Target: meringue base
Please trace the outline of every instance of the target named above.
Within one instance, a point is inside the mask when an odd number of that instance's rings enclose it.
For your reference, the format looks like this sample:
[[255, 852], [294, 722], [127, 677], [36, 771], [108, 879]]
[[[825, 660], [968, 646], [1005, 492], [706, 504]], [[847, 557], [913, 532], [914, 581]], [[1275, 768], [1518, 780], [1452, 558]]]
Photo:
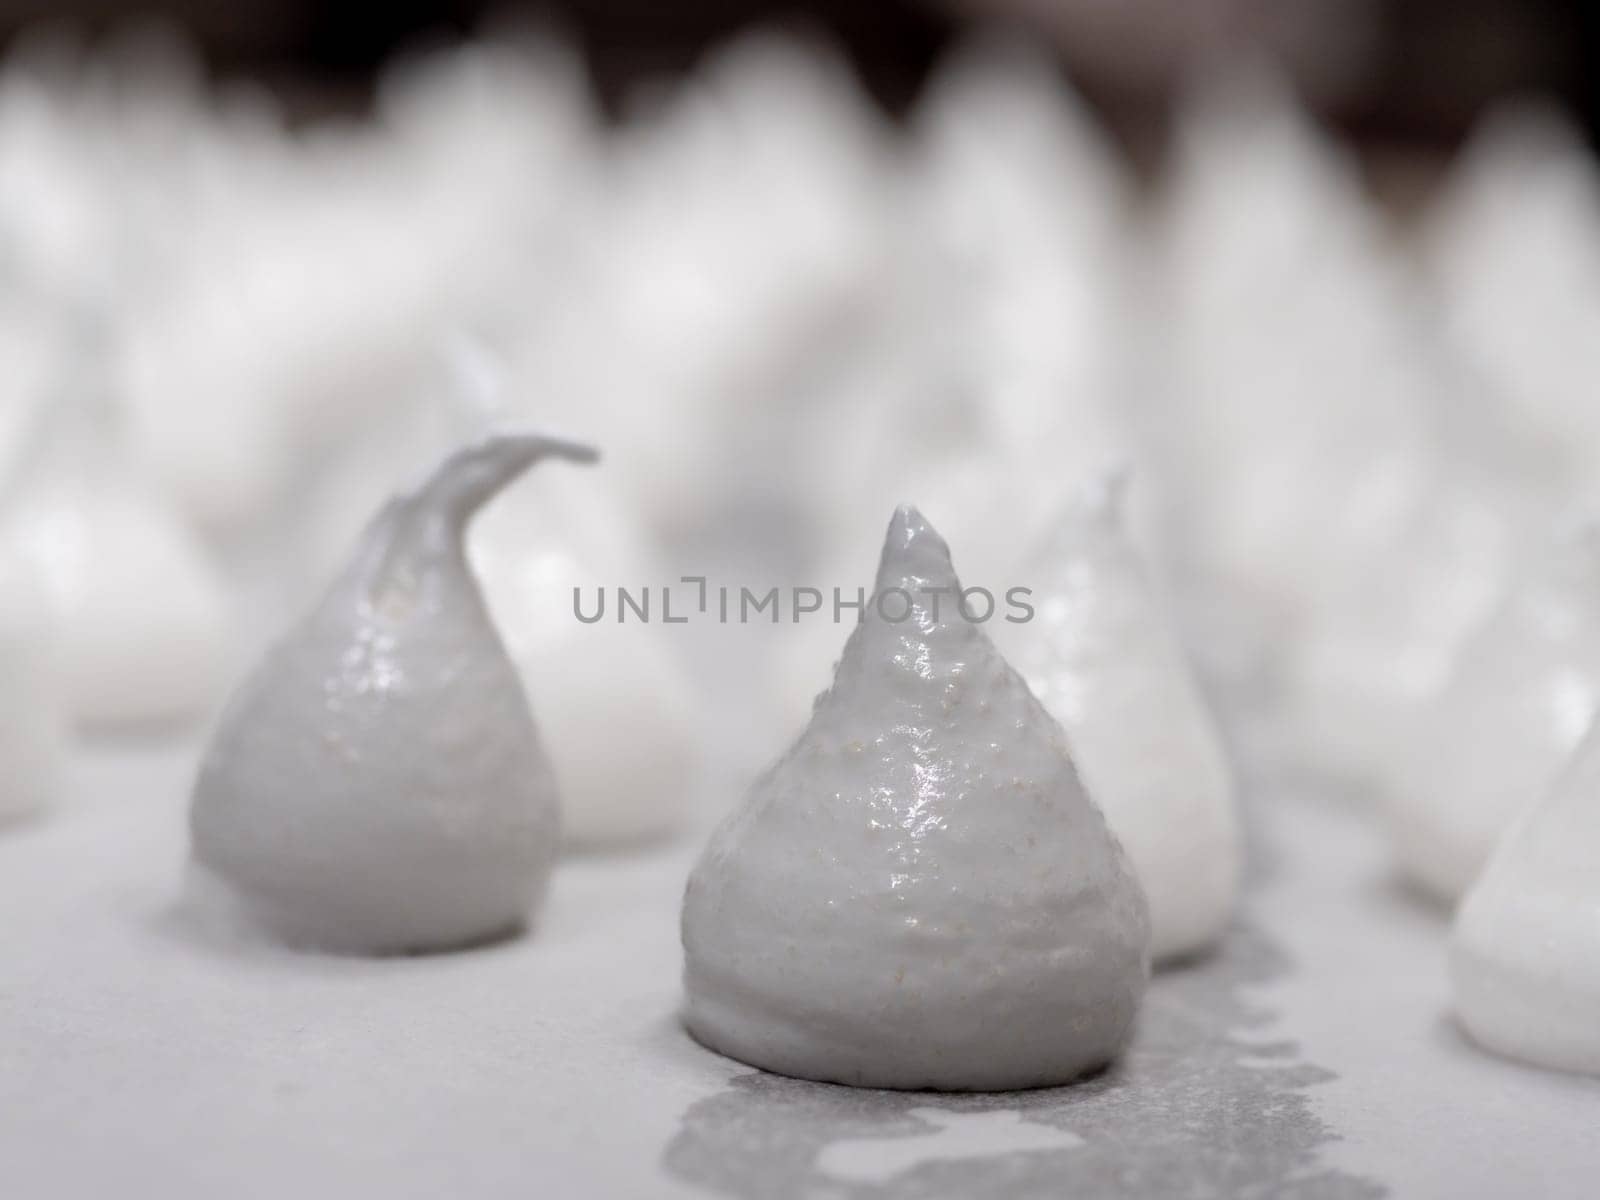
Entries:
[[340, 955], [384, 957], [444, 953], [503, 941], [524, 934], [530, 921], [524, 909], [507, 914], [492, 912], [467, 913], [458, 908], [446, 919], [437, 907], [424, 919], [407, 919], [402, 913], [380, 923], [353, 913], [339, 915], [313, 904], [293, 903], [246, 891], [203, 864], [191, 861], [185, 874], [180, 908], [195, 925], [215, 940], [276, 944], [290, 949]]
[[689, 1034], [705, 1048], [760, 1069], [791, 1077], [864, 1088], [991, 1093], [1071, 1084], [1105, 1067], [1116, 1058], [1130, 1037], [1139, 997], [1110, 991], [1090, 1002], [1090, 989], [1062, 986], [1058, 991], [1072, 1011], [1026, 1016], [1017, 1005], [971, 990], [948, 1010], [907, 999], [884, 1007], [868, 1019], [786, 1004], [782, 1010], [751, 992], [729, 987], [711, 989], [691, 976], [682, 1020]]
[[[1600, 1075], [1600, 932], [1591, 909], [1530, 891], [1511, 896], [1496, 888], [1497, 895], [1474, 890], [1463, 906], [1452, 942], [1450, 963], [1458, 1018], [1473, 1041], [1494, 1053], [1547, 1069]], [[1572, 955], [1572, 948], [1589, 947], [1588, 955]]]

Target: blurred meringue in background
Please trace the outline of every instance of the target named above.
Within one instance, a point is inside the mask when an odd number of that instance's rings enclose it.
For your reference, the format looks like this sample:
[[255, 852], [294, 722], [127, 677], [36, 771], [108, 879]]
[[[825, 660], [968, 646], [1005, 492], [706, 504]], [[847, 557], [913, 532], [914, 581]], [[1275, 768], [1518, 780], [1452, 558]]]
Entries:
[[23, 565], [13, 559], [0, 557], [0, 826], [32, 816], [54, 804], [64, 786], [68, 751], [68, 710], [55, 657], [59, 649], [50, 605]]
[[1052, 531], [1018, 573], [1037, 605], [1031, 621], [996, 626], [996, 641], [1042, 703], [1066, 731], [1084, 781], [1128, 855], [1150, 904], [1152, 962], [1158, 965], [1201, 953], [1221, 938], [1232, 917], [1243, 852], [1231, 765], [1171, 621], [1127, 529], [1125, 506], [1128, 473], [1114, 470], [1102, 473], [1063, 505]]
[[[1235, 5], [1207, 5], [1140, 69], [1178, 85], [1172, 133], [1127, 156], [1039, 40], [988, 32], [954, 43], [894, 121], [826, 37], [756, 29], [721, 42], [685, 72], [603, 107], [585, 57], [558, 35], [517, 29], [397, 56], [365, 105], [309, 119], [263, 89], [214, 81], [180, 38], [18, 39], [0, 72], [0, 520], [6, 532], [0, 708], [38, 723], [37, 737], [4, 732], [9, 808], [36, 807], [52, 792], [58, 707], [77, 729], [201, 727], [238, 668], [319, 595], [365, 512], [427, 462], [508, 417], [592, 441], [605, 455], [594, 472], [529, 477], [486, 510], [469, 547], [495, 622], [539, 713], [575, 843], [640, 842], [709, 823], [740, 789], [706, 786], [707, 772], [750, 773], [802, 722], [854, 620], [831, 606], [738, 630], [575, 618], [572, 596], [659, 587], [721, 569], [732, 587], [853, 591], [872, 563], [882, 512], [915, 502], [946, 535], [968, 581], [1002, 594], [1069, 496], [1115, 460], [1140, 480], [1106, 574], [1106, 665], [1148, 674], [1106, 683], [1103, 722], [1170, 734], [1172, 759], [1138, 789], [1189, 788], [1215, 822], [1215, 880], [1163, 954], [1208, 944], [1226, 925], [1236, 872], [1232, 798], [1290, 771], [1337, 778], [1391, 818], [1402, 869], [1447, 899], [1467, 890], [1515, 812], [1541, 798], [1595, 718], [1600, 665], [1590, 532], [1543, 560], [1529, 550], [1592, 503], [1600, 450], [1600, 178], [1593, 155], [1559, 109], [1531, 99], [1496, 107], [1403, 224], [1375, 197], [1368, 165], [1300, 99], [1340, 94], [1368, 60], [1352, 35], [1318, 80], [1296, 66], [1335, 6], [1304, 2], [1255, 45], [1225, 35]], [[1099, 768], [1089, 721], [1081, 760], [1110, 812], [1117, 770]], [[28, 632], [40, 598], [58, 650], [41, 656]], [[1087, 87], [1099, 68], [1068, 53]]]
[[1390, 796], [1395, 843], [1402, 867], [1422, 887], [1452, 902], [1473, 882], [1513, 817], [1545, 794], [1600, 712], [1600, 526], [1590, 519], [1562, 532], [1553, 547], [1518, 579], [1502, 605], [1464, 644], [1452, 674], [1400, 741], [1400, 768]]
[[0, 551], [43, 588], [58, 629], [56, 658], [73, 718], [85, 728], [197, 724], [210, 713], [232, 665], [231, 616], [222, 581], [199, 538], [141, 471], [138, 458], [126, 444], [114, 370], [119, 360], [100, 334], [96, 317], [77, 315], [61, 344], [57, 379], [32, 406], [33, 427], [18, 447], [0, 518]]

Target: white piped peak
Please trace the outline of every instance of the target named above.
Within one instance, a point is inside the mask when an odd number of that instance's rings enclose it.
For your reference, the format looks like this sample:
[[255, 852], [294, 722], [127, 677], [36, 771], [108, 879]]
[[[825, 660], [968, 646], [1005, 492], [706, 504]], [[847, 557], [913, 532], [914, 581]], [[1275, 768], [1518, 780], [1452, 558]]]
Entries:
[[1517, 583], [1496, 612], [1467, 642], [1444, 689], [1421, 713], [1417, 728], [1400, 759], [1389, 804], [1391, 832], [1400, 866], [1414, 882], [1445, 901], [1458, 900], [1478, 875], [1519, 809], [1547, 792], [1600, 712], [1600, 523], [1589, 522], [1565, 533]]
[[1113, 1059], [1129, 1036], [1146, 981], [1149, 929], [1145, 900], [1120, 848], [1078, 780], [1061, 729], [997, 652], [982, 628], [958, 611], [959, 584], [944, 542], [915, 509], [901, 506], [889, 527], [873, 596], [804, 732], [716, 831], [687, 885], [683, 914], [687, 1027], [700, 1042], [742, 1061], [784, 1074], [864, 1086], [974, 1091], [1064, 1083]]
[[150, 483], [126, 443], [122, 409], [105, 360], [110, 352], [92, 326], [80, 332], [64, 385], [40, 404], [14, 487], [4, 498], [7, 510], [0, 534], [0, 553], [14, 552], [43, 587], [59, 634], [58, 656], [69, 708], [76, 725], [88, 729], [182, 726], [208, 716], [219, 698], [232, 642], [227, 596], [220, 577], [200, 540]]
[[1231, 769], [1211, 715], [1195, 681], [1182, 646], [1125, 527], [1123, 510], [1129, 475], [1125, 468], [1100, 473], [1068, 500], [1054, 530], [1016, 580], [1033, 590], [1034, 619], [1005, 627], [1004, 649], [1045, 707], [1064, 727], [1088, 791], [1125, 847], [1150, 903], [1153, 957], [1157, 963], [1202, 951], [1222, 936], [1233, 912], [1240, 866], [1240, 835]]
[[470, 557], [496, 625], [539, 717], [560, 787], [564, 841], [571, 848], [637, 843], [671, 834], [687, 820], [700, 763], [702, 732], [697, 697], [676, 656], [659, 606], [648, 620], [622, 619], [615, 602], [594, 622], [577, 618], [575, 603], [591, 618], [618, 580], [649, 578], [651, 556], [602, 480], [555, 473], [523, 481], [488, 510], [470, 533]]
[[463, 547], [464, 527], [479, 506], [537, 460], [550, 457], [590, 462], [596, 453], [587, 447], [531, 434], [499, 434], [455, 451], [415, 490], [390, 501], [367, 527], [347, 568], [313, 611], [270, 653], [232, 697], [202, 761], [190, 819], [197, 878], [238, 899], [247, 917], [287, 941], [352, 952], [401, 952], [447, 948], [511, 932], [526, 922], [541, 897], [557, 847], [559, 817], [555, 782], [525, 698], [467, 564]]
[[1451, 962], [1457, 1014], [1473, 1039], [1497, 1053], [1549, 1068], [1600, 1075], [1600, 844], [1600, 728], [1590, 733], [1550, 794], [1520, 816], [1495, 851], [1486, 870], [1467, 895], [1454, 926]]

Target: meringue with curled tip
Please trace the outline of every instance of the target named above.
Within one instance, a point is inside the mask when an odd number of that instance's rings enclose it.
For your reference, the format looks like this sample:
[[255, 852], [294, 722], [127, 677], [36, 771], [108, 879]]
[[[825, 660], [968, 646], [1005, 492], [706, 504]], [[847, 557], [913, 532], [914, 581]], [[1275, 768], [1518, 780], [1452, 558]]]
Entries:
[[1388, 800], [1391, 839], [1400, 867], [1412, 881], [1437, 898], [1454, 903], [1472, 885], [1520, 808], [1548, 791], [1600, 712], [1600, 522], [1591, 520], [1566, 531], [1516, 583], [1494, 614], [1467, 640], [1443, 689], [1420, 713], [1414, 732], [1399, 753]]
[[[660, 606], [648, 619], [622, 618], [615, 604], [593, 619], [616, 581], [658, 578], [653, 557], [631, 514], [618, 503], [614, 472], [532, 472], [510, 485], [476, 516], [467, 539], [468, 557], [495, 625], [538, 717], [561, 793], [563, 848], [577, 850], [642, 844], [668, 837], [687, 821], [704, 738], [697, 694], [676, 653]], [[520, 401], [508, 365], [491, 341], [471, 330], [454, 330], [441, 342], [441, 387], [419, 390], [412, 405], [402, 405], [384, 431], [365, 438], [346, 469], [330, 477], [313, 558], [329, 562], [336, 545], [345, 546], [400, 462], [431, 459], [439, 447], [533, 415]]]
[[889, 527], [873, 597], [804, 733], [718, 828], [688, 881], [682, 915], [687, 1027], [697, 1041], [741, 1061], [782, 1074], [852, 1085], [902, 1089], [1005, 1090], [1066, 1083], [1114, 1059], [1130, 1035], [1148, 976], [1149, 923], [1145, 900], [1120, 846], [1077, 778], [1063, 731], [954, 599], [960, 586], [944, 542], [914, 508], [901, 507]]
[[1222, 937], [1233, 912], [1240, 870], [1240, 833], [1231, 765], [1177, 635], [1125, 525], [1127, 471], [1121, 469], [1104, 473], [1071, 496], [1031, 564], [1015, 578], [1032, 589], [1033, 620], [1003, 626], [1002, 648], [1044, 706], [1064, 726], [1084, 783], [1124, 847], [1149, 901], [1153, 960], [1159, 963], [1201, 952]]
[[1452, 932], [1451, 969], [1457, 1013], [1471, 1037], [1487, 1049], [1528, 1063], [1559, 1070], [1600, 1075], [1600, 883], [1600, 727], [1591, 730], [1552, 790], [1517, 818], [1461, 906]]
[[351, 562], [314, 610], [267, 656], [229, 702], [200, 767], [190, 812], [195, 878], [203, 891], [237, 903], [244, 921], [286, 942], [335, 951], [381, 953], [447, 949], [514, 932], [527, 922], [541, 898], [558, 848], [559, 808], [556, 783], [515, 669], [507, 656], [466, 560], [462, 538], [475, 510], [541, 458], [593, 461], [589, 447], [531, 434], [496, 434], [454, 452], [415, 490], [391, 500], [368, 525]]

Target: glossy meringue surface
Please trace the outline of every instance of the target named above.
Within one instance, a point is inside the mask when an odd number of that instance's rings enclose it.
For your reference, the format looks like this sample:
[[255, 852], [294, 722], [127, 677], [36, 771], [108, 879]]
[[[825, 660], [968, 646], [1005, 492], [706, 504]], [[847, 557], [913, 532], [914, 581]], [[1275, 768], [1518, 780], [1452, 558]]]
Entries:
[[1473, 883], [1516, 813], [1546, 793], [1600, 711], [1600, 526], [1590, 522], [1567, 531], [1518, 582], [1500, 608], [1467, 642], [1443, 691], [1427, 706], [1404, 750], [1389, 803], [1391, 832], [1399, 863], [1410, 879], [1440, 898], [1455, 901]]
[[1550, 794], [1518, 818], [1463, 902], [1452, 933], [1451, 964], [1457, 1013], [1472, 1038], [1487, 1048], [1516, 1059], [1556, 1069], [1600, 1074], [1600, 837], [1600, 732], [1592, 730]]
[[874, 593], [882, 599], [849, 636], [831, 688], [818, 698], [810, 725], [715, 832], [687, 885], [682, 921], [687, 1027], [701, 1043], [750, 1064], [780, 1073], [861, 1086], [971, 1090], [1009, 1089], [1067, 1082], [1113, 1059], [1129, 1036], [1147, 977], [1149, 925], [1145, 900], [1119, 845], [1079, 782], [1061, 729], [995, 649], [982, 627], [955, 611], [957, 580], [944, 541], [914, 509], [902, 507], [889, 528]]
[[1125, 848], [1150, 904], [1153, 959], [1159, 962], [1199, 952], [1220, 938], [1232, 915], [1240, 869], [1240, 831], [1230, 764], [1180, 643], [1126, 530], [1123, 510], [1126, 474], [1108, 472], [1077, 491], [1057, 518], [1056, 529], [1016, 578], [1033, 589], [1034, 620], [1004, 628], [1002, 647], [1047, 710], [1062, 723], [1088, 792]]
[[514, 931], [528, 919], [542, 894], [557, 848], [559, 817], [555, 780], [523, 692], [467, 564], [462, 543], [466, 523], [482, 503], [540, 458], [593, 459], [586, 447], [528, 434], [496, 434], [451, 454], [417, 490], [391, 501], [368, 526], [350, 564], [311, 613], [263, 661], [230, 701], [202, 762], [190, 811], [194, 860], [204, 883], [220, 880], [252, 919], [283, 939], [338, 951], [396, 952], [446, 948]]

